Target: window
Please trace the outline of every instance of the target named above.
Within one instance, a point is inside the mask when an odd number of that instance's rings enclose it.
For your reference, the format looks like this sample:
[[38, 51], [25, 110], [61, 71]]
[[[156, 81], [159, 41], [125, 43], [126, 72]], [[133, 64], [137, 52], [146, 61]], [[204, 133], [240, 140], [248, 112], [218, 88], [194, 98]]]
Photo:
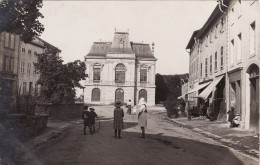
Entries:
[[202, 76], [203, 68], [203, 64], [201, 62], [200, 73], [201, 78]]
[[15, 47], [15, 36], [14, 35], [9, 33], [5, 33], [4, 46], [8, 48], [14, 49]]
[[31, 50], [28, 50], [28, 54], [31, 54]]
[[22, 93], [25, 94], [26, 92], [27, 83], [25, 82], [23, 82], [22, 89]]
[[221, 26], [220, 24], [221, 27], [220, 28], [220, 32], [223, 33], [225, 28], [224, 29], [225, 21], [224, 17], [222, 17], [220, 21]]
[[9, 56], [4, 56], [4, 61], [3, 70], [9, 72], [13, 72], [14, 70], [14, 58]]
[[215, 26], [215, 38], [217, 38], [218, 32], [218, 22]]
[[217, 71], [218, 63], [217, 64], [218, 61], [217, 52], [215, 52], [215, 71]]
[[115, 82], [118, 83], [124, 83], [125, 81], [125, 72], [126, 70], [124, 65], [122, 64], [118, 64], [115, 69]]
[[12, 34], [10, 34], [10, 48], [13, 49], [15, 48], [15, 42], [14, 35]]
[[241, 61], [242, 55], [242, 37], [241, 33], [240, 33], [237, 38], [237, 58], [238, 62]]
[[230, 65], [233, 65], [234, 63], [234, 47], [235, 49], [234, 44], [234, 39], [232, 39], [230, 45]]
[[251, 25], [250, 23], [250, 55], [255, 53], [255, 46], [256, 42], [255, 31], [255, 23], [254, 21]]
[[207, 68], [208, 62], [208, 58], [205, 58], [205, 77], [209, 76], [208, 75], [208, 73], [206, 72], [208, 72]]
[[91, 99], [92, 103], [94, 101], [100, 101], [100, 89], [98, 88], [94, 88], [92, 91], [92, 95]]
[[5, 33], [5, 47], [9, 47], [9, 40], [10, 36], [9, 38], [9, 33]]
[[21, 66], [20, 71], [22, 73], [24, 73], [25, 63], [26, 62], [21, 62], [21, 65], [20, 68]]
[[209, 35], [210, 37], [210, 43], [213, 43], [213, 31], [211, 30]]
[[35, 75], [36, 74], [35, 63], [33, 61], [33, 74]]
[[25, 52], [25, 48], [22, 48], [22, 52]]
[[29, 82], [29, 93], [31, 94], [33, 86], [33, 82]]
[[208, 46], [209, 42], [209, 36], [207, 34], [206, 39], [206, 48]]
[[210, 74], [212, 74], [212, 54], [210, 57]]
[[37, 52], [34, 52], [34, 55], [37, 56]]
[[224, 51], [223, 53], [224, 49], [223, 51], [223, 45], [221, 48], [221, 58], [220, 62], [221, 70], [223, 69], [224, 59], [224, 53], [223, 55]]
[[147, 69], [140, 69], [140, 82], [142, 83], [146, 83], [147, 81]]
[[31, 67], [31, 63], [28, 63], [27, 68], [27, 74], [30, 74]]
[[93, 68], [93, 81], [95, 82], [99, 82], [100, 80], [100, 68]]

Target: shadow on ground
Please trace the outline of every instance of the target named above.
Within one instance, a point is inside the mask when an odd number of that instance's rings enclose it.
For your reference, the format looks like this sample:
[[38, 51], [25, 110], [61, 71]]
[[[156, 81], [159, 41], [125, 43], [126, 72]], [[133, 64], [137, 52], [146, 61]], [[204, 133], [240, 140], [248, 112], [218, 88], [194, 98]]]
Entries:
[[147, 134], [145, 139], [138, 138], [140, 135], [140, 130], [137, 125], [137, 123], [131, 122], [124, 122], [125, 127], [122, 133], [122, 139], [118, 139], [114, 138], [113, 121], [107, 121], [112, 118], [104, 118], [100, 117], [100, 123], [101, 127], [97, 133], [93, 135], [88, 134], [84, 136], [83, 133], [83, 126], [79, 124], [72, 128], [66, 137], [52, 146], [49, 147], [42, 150], [38, 153], [35, 153], [33, 158], [25, 162], [17, 162], [17, 164], [24, 165], [97, 165], [147, 165], [159, 165], [157, 164], [170, 165], [174, 164], [183, 165], [241, 165], [245, 164], [234, 155], [228, 148], [211, 144], [199, 142], [195, 140], [166, 136], [162, 133], [154, 134]]

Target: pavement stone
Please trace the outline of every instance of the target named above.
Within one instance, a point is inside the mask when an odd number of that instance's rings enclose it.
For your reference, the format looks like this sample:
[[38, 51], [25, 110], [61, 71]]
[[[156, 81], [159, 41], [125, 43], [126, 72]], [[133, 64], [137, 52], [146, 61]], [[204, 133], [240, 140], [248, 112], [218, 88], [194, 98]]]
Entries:
[[[216, 125], [215, 127], [211, 127], [207, 129], [208, 121], [205, 120], [205, 122], [200, 120], [198, 125], [193, 126], [192, 123], [187, 123], [189, 122], [186, 117], [184, 120], [177, 118], [175, 119], [171, 119], [167, 117], [164, 118], [179, 125], [183, 127], [188, 128], [207, 137], [211, 138], [222, 143], [223, 144], [228, 146], [234, 149], [242, 152], [248, 155], [253, 156], [257, 158], [259, 158], [259, 150], [256, 149], [248, 146], [248, 144], [244, 142], [242, 144], [241, 142], [245, 134], [242, 136], [239, 134], [241, 130], [242, 129], [236, 128], [235, 129], [229, 128], [230, 129], [231, 129], [233, 134], [232, 135], [233, 139], [239, 139], [235, 141], [230, 138], [225, 138], [226, 134], [225, 135], [226, 128], [224, 127], [228, 126], [222, 123], [223, 122], [216, 123]], [[255, 142], [256, 140], [254, 134], [250, 131], [244, 130], [243, 129], [244, 133], [248, 133], [250, 135], [246, 138], [250, 137], [250, 139], [253, 139], [253, 137]], [[198, 126], [201, 127], [205, 127], [207, 131], [206, 131], [196, 127]], [[219, 135], [216, 135], [215, 132], [219, 132]], [[258, 147], [256, 148], [259, 148], [259, 139], [258, 142]], [[221, 133], [222, 129], [224, 133]], [[186, 122], [184, 124], [183, 120], [184, 121]], [[218, 129], [217, 131], [214, 129]]]

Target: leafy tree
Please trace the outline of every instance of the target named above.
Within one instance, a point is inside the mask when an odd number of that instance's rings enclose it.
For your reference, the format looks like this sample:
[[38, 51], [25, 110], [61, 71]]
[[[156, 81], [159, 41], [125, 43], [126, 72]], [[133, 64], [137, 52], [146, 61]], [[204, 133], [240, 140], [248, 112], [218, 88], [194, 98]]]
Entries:
[[43, 102], [60, 103], [74, 103], [76, 92], [75, 87], [82, 88], [84, 87], [79, 83], [81, 80], [85, 80], [86, 75], [85, 72], [86, 66], [85, 68], [85, 63], [78, 60], [64, 64], [61, 57], [57, 56], [48, 49], [45, 53], [38, 55], [38, 60], [35, 66], [36, 71], [41, 75], [37, 83], [41, 85], [41, 89], [40, 93], [39, 100]]
[[39, 10], [42, 6], [42, 0], [0, 0], [0, 32], [4, 31], [20, 35], [21, 39], [26, 43], [30, 42], [33, 38], [35, 36], [39, 36], [44, 30], [44, 26], [40, 23], [38, 19], [43, 17], [43, 16], [39, 11]]
[[163, 76], [159, 74], [156, 74], [156, 79], [155, 83], [156, 87], [155, 96], [155, 102], [158, 103], [161, 101], [165, 101], [167, 98], [167, 87], [164, 80]]

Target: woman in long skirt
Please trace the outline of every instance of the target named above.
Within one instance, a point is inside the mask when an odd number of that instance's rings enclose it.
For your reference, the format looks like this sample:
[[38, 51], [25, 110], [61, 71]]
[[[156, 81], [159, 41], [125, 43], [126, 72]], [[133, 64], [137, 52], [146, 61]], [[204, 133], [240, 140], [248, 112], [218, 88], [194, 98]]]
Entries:
[[139, 102], [139, 103], [141, 106], [139, 110], [138, 119], [138, 124], [141, 128], [142, 132], [142, 136], [139, 138], [145, 138], [145, 129], [147, 126], [147, 112], [146, 103], [144, 99], [145, 98], [141, 98]]

